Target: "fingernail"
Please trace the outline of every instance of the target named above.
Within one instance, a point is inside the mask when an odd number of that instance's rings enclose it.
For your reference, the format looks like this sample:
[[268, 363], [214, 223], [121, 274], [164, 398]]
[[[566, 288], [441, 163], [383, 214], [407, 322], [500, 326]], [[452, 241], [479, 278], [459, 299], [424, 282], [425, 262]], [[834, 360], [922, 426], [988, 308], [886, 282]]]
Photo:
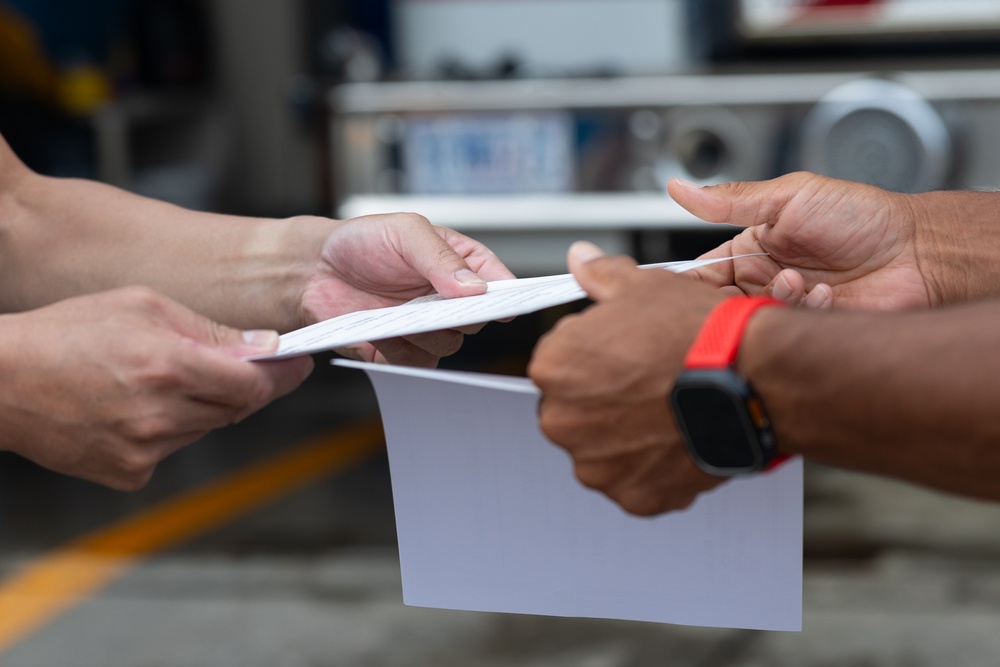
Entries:
[[596, 245], [588, 241], [575, 241], [570, 248], [570, 253], [577, 259], [583, 262], [587, 262], [605, 256], [604, 251]]
[[810, 308], [823, 309], [831, 307], [833, 300], [833, 295], [831, 290], [827, 284], [819, 284], [813, 288], [806, 297], [805, 301], [805, 305]]
[[696, 190], [700, 190], [703, 186], [688, 180], [680, 178], [673, 178], [674, 182], [678, 185], [684, 188]]
[[793, 295], [793, 289], [786, 279], [784, 275], [779, 275], [777, 280], [772, 288], [771, 295], [773, 297], [780, 300], [788, 300]]
[[279, 336], [278, 332], [271, 330], [246, 330], [242, 332], [242, 336], [244, 343], [253, 348], [268, 351], [277, 348], [279, 341]]
[[454, 274], [455, 279], [460, 283], [464, 285], [480, 285], [486, 282], [474, 272], [468, 269], [461, 269]]

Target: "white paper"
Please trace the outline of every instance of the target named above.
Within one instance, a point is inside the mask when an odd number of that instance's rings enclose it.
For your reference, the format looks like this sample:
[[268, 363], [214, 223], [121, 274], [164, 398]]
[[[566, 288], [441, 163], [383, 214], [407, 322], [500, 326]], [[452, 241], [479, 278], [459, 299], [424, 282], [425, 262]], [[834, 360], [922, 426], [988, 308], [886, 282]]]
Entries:
[[[419, 298], [398, 306], [353, 312], [317, 323], [282, 335], [278, 351], [274, 354], [250, 357], [257, 360], [275, 359], [310, 354], [361, 343], [477, 324], [514, 317], [578, 300], [586, 296], [570, 273], [551, 276], [495, 281], [488, 284], [488, 291], [481, 295], [449, 299], [434, 294]], [[677, 273], [714, 263], [737, 258], [727, 258], [671, 262], [646, 265], [641, 268], [665, 268]]]
[[366, 370], [376, 390], [387, 439], [405, 603], [411, 605], [451, 609], [635, 620], [706, 626], [796, 631], [801, 629], [802, 591], [802, 463], [795, 459], [768, 473], [733, 480], [702, 496], [687, 510], [646, 519], [627, 514], [603, 495], [582, 486], [575, 479], [568, 454], [546, 440], [537, 427], [538, 390], [528, 379], [451, 371], [416, 369], [335, 359], [334, 364]]

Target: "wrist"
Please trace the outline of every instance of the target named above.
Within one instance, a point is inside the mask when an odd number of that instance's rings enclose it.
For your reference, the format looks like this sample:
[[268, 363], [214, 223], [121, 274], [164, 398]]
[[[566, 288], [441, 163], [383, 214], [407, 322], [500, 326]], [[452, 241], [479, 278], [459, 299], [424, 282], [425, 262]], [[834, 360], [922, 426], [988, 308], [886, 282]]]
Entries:
[[[20, 256], [22, 255], [26, 225], [32, 230], [38, 226], [33, 219], [26, 202], [31, 200], [32, 184], [41, 181], [40, 177], [31, 172], [10, 153], [11, 161], [5, 164], [2, 152], [4, 148], [2, 135], [0, 138], [0, 312], [10, 312], [24, 309], [23, 278], [12, 268], [24, 263]], [[39, 262], [32, 262], [32, 270], [37, 271]]]
[[258, 328], [265, 327], [287, 332], [309, 324], [302, 302], [310, 280], [314, 278], [321, 264], [321, 253], [327, 238], [341, 222], [316, 216], [297, 216], [288, 219], [261, 220], [253, 233], [249, 234], [241, 250], [237, 264], [245, 273], [249, 301], [248, 306], [253, 314], [250, 324]]
[[739, 297], [723, 300], [710, 312], [685, 357], [684, 370], [676, 379], [669, 399], [684, 443], [697, 466], [706, 473], [718, 476], [729, 476], [766, 470], [781, 461], [767, 411], [759, 396], [745, 376], [737, 370], [737, 360], [745, 331], [750, 321], [759, 311], [784, 307], [785, 303], [769, 297]]
[[747, 325], [736, 365], [737, 370], [751, 382], [767, 409], [776, 440], [785, 455], [813, 455], [815, 446], [826, 441], [836, 430], [837, 418], [827, 419], [833, 412], [823, 406], [830, 406], [844, 388], [836, 375], [830, 372], [825, 360], [831, 357], [841, 356], [840, 347], [850, 348], [853, 341], [849, 327], [845, 330], [841, 322], [843, 311], [813, 311], [791, 308], [766, 308], [760, 310]]
[[24, 406], [19, 405], [18, 397], [21, 391], [30, 394], [31, 390], [24, 387], [25, 377], [21, 374], [26, 367], [30, 368], [30, 362], [26, 365], [24, 341], [25, 314], [0, 314], [0, 376], [3, 380], [0, 384], [0, 451], [6, 451], [25, 456], [22, 429], [17, 420], [18, 416], [25, 414]]

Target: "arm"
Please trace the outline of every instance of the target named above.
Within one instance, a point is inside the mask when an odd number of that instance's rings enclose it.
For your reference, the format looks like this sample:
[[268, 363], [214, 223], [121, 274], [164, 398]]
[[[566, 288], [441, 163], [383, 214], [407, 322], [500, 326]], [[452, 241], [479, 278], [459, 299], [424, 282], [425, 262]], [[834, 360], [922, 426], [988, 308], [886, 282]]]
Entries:
[[[306, 216], [277, 220], [221, 215], [191, 211], [90, 181], [46, 178], [29, 171], [0, 139], [0, 312], [24, 311], [68, 297], [134, 284], [145, 284], [219, 322], [242, 328], [266, 328], [285, 331], [358, 309], [394, 305], [435, 290], [448, 297], [478, 294], [486, 290], [485, 280], [511, 278], [512, 274], [485, 246], [451, 230], [435, 227], [419, 215], [404, 213], [366, 217], [345, 221]], [[465, 331], [422, 335], [404, 340], [379, 341], [379, 358], [432, 366], [439, 357], [456, 350]], [[376, 358], [375, 348], [368, 344], [357, 352], [366, 358]]]
[[[1000, 325], [1000, 299], [958, 307], [897, 313], [763, 309], [750, 320], [737, 365], [760, 395], [768, 411], [780, 450], [848, 468], [891, 476], [946, 490], [1000, 501], [1000, 419], [995, 408], [1000, 402], [1000, 364], [994, 328]], [[700, 493], [723, 482], [696, 469], [685, 451], [666, 397], [706, 314], [724, 297], [716, 289], [682, 275], [637, 269], [625, 258], [604, 258], [593, 248], [575, 245], [570, 258], [572, 271], [597, 304], [580, 314], [564, 318], [537, 345], [528, 372], [543, 391], [540, 413], [542, 431], [572, 454], [578, 478], [585, 484], [603, 491], [632, 513], [651, 514], [687, 507]]]
[[[410, 213], [343, 221], [304, 217], [276, 221], [199, 213], [136, 196], [95, 182], [45, 178], [26, 169], [0, 137], [0, 449], [12, 450], [46, 467], [119, 488], [142, 487], [160, 460], [212, 429], [235, 422], [300, 384], [312, 365], [308, 358], [254, 364], [240, 357], [271, 352], [278, 342], [274, 331], [239, 332], [215, 321], [243, 328], [285, 330], [353, 310], [394, 304], [433, 290], [450, 297], [484, 292], [486, 279], [511, 277], [510, 272], [481, 244]], [[464, 331], [445, 331], [360, 347], [357, 355], [428, 366], [458, 348]]]
[[675, 179], [668, 184], [669, 193], [678, 203], [705, 220], [747, 226], [742, 233], [705, 256], [721, 256], [764, 251], [770, 255], [698, 270], [698, 276], [714, 284], [750, 294], [770, 293], [779, 298], [809, 306], [831, 306], [886, 310], [944, 305], [1000, 295], [1000, 192], [935, 192], [912, 195], [893, 193], [871, 186], [799, 172], [764, 182], [732, 183], [702, 188]]
[[[0, 316], [0, 449], [15, 452], [45, 467], [123, 490], [142, 488], [162, 459], [213, 429], [234, 423], [297, 386], [312, 367], [308, 358], [265, 364], [243, 361], [240, 357], [273, 351], [278, 341], [274, 331], [240, 331], [220, 325], [147, 288], [133, 287], [80, 296], [72, 294], [105, 288], [139, 268], [119, 250], [136, 248], [123, 212], [141, 214], [136, 198], [100, 185], [44, 179], [28, 171], [0, 141], [0, 311], [25, 310]], [[177, 261], [177, 278], [163, 277], [164, 285], [184, 294], [184, 261]], [[161, 256], [151, 274], [163, 272], [173, 258]], [[153, 205], [146, 210], [167, 211], [173, 207]], [[163, 249], [149, 248], [153, 257]]]
[[92, 181], [50, 178], [28, 171], [0, 137], [0, 312], [26, 311], [68, 297], [139, 283], [146, 284], [210, 317], [237, 326], [285, 330], [301, 325], [299, 298], [307, 276], [314, 268], [325, 237], [340, 223], [319, 219], [269, 220], [195, 212]]
[[1000, 501], [1000, 367], [996, 332], [1000, 324], [1000, 300], [995, 299], [933, 311], [878, 314], [765, 309], [755, 316], [748, 327], [737, 366], [761, 395], [776, 430], [776, 439], [783, 450], [832, 465], [894, 477], [943, 490]]

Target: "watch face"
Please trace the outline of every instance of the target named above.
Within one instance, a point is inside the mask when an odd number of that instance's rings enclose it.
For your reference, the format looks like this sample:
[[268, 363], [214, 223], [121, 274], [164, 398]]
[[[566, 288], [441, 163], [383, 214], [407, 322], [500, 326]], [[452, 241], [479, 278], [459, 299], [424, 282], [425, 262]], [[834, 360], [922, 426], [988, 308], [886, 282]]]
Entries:
[[729, 475], [760, 470], [765, 461], [757, 431], [748, 415], [747, 401], [753, 399], [749, 387], [743, 379], [728, 370], [713, 371], [695, 371], [682, 374], [672, 392], [672, 401], [677, 421], [688, 447], [699, 466], [712, 474]]

